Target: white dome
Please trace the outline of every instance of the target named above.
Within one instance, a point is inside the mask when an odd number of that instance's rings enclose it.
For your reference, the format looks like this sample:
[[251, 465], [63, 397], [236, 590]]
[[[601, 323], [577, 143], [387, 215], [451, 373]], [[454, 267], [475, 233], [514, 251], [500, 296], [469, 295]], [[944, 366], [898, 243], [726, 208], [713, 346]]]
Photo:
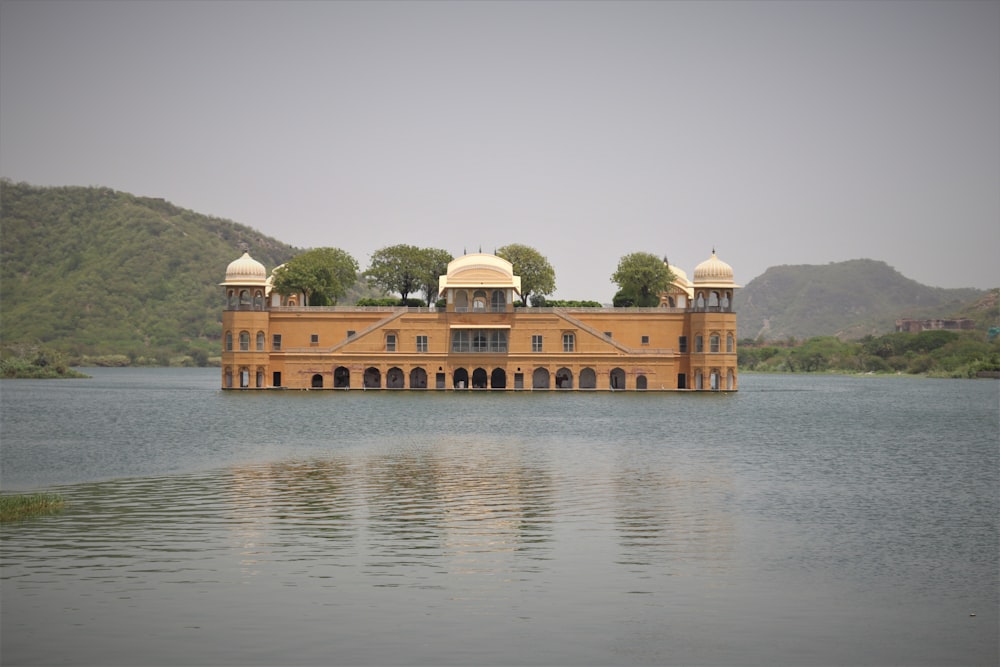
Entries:
[[238, 284], [243, 285], [265, 284], [267, 279], [267, 273], [264, 265], [251, 257], [248, 251], [245, 251], [242, 256], [228, 265], [225, 280], [222, 285]]
[[696, 266], [694, 273], [694, 284], [701, 284], [708, 283], [715, 284], [732, 285], [734, 276], [732, 267], [726, 263], [718, 259], [713, 248], [711, 257]]
[[439, 291], [443, 293], [446, 288], [464, 287], [462, 288], [479, 287], [502, 288], [511, 287], [520, 294], [521, 283], [520, 277], [513, 275], [513, 267], [509, 261], [495, 255], [483, 253], [475, 253], [461, 256], [448, 263], [447, 274], [439, 277]]
[[685, 271], [679, 267], [672, 265], [668, 264], [669, 269], [675, 278], [674, 282], [678, 284], [686, 286], [690, 284], [688, 277]]

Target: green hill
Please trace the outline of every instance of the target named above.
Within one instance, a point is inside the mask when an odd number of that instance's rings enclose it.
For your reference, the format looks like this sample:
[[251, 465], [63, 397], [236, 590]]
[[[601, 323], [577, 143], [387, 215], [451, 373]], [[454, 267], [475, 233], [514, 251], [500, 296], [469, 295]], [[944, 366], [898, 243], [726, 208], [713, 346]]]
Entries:
[[905, 277], [884, 262], [867, 259], [860, 259], [824, 265], [787, 265], [772, 267], [737, 292], [733, 302], [738, 314], [739, 337], [778, 340], [794, 337], [801, 339], [816, 336], [834, 336], [844, 339], [853, 339], [892, 332], [898, 318], [944, 318], [958, 316], [970, 304], [988, 293], [978, 289], [948, 289], [925, 286]]
[[256, 258], [270, 268], [290, 259], [297, 249], [242, 225], [185, 210], [163, 200], [136, 196], [101, 187], [39, 187], [2, 180], [0, 184], [0, 338], [5, 343], [41, 344], [75, 358], [115, 354], [160, 363], [186, 356], [203, 364], [208, 356], [217, 356], [222, 302], [221, 283], [227, 264], [238, 256], [241, 243], [247, 244]]

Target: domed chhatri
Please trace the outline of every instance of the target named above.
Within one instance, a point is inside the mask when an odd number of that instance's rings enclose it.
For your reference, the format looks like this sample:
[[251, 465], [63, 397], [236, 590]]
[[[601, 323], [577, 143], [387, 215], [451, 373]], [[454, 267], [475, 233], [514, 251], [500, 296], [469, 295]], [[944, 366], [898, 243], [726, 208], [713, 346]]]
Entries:
[[243, 255], [229, 264], [226, 271], [225, 280], [221, 285], [264, 285], [268, 278], [266, 269], [264, 265], [251, 257], [248, 251], [244, 251]]
[[672, 390], [737, 391], [736, 316], [732, 309], [734, 284], [732, 268], [713, 253], [695, 269], [692, 282], [681, 268], [670, 266], [674, 278], [656, 308], [521, 307], [521, 279], [509, 261], [489, 253], [468, 253], [452, 260], [438, 282], [439, 301], [435, 307], [302, 306], [305, 294], [277, 294], [264, 266], [246, 253], [228, 265], [222, 285], [227, 296], [223, 316], [222, 389], [234, 389], [539, 390], [668, 391]]
[[709, 283], [720, 286], [735, 287], [734, 280], [734, 275], [732, 267], [718, 258], [713, 248], [711, 256], [696, 267], [694, 273], [694, 284]]

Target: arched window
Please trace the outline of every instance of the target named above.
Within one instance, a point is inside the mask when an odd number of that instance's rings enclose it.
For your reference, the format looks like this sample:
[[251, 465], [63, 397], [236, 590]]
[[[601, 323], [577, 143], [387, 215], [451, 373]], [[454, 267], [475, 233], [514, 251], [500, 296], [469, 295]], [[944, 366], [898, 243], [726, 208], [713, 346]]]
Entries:
[[562, 335], [563, 343], [563, 352], [574, 352], [575, 348], [575, 336], [572, 332], [567, 332]]
[[728, 333], [726, 337], [726, 353], [734, 353], [734, 337], [732, 333]]
[[502, 312], [505, 310], [506, 302], [504, 290], [497, 289], [492, 291], [491, 296], [491, 310], [494, 312]]
[[593, 368], [588, 367], [581, 370], [579, 378], [579, 388], [584, 389], [592, 389], [596, 388], [596, 374]]
[[251, 299], [249, 291], [244, 289], [240, 291], [239, 296], [240, 306], [251, 306]]
[[256, 372], [255, 385], [258, 389], [264, 387], [264, 368], [258, 367]]
[[703, 335], [697, 334], [695, 337], [695, 353], [704, 353], [704, 346]]
[[339, 366], [334, 371], [334, 388], [350, 388], [350, 371], [347, 367]]
[[233, 335], [231, 331], [227, 331], [225, 335], [225, 351], [233, 351]]
[[410, 376], [410, 389], [423, 389], [427, 388], [427, 372], [422, 368], [417, 368], [411, 369]]
[[622, 390], [626, 388], [626, 376], [624, 370], [620, 368], [615, 368], [610, 372], [609, 385], [611, 390]]
[[719, 307], [719, 294], [716, 290], [709, 293], [708, 302], [708, 307]]
[[636, 376], [636, 390], [647, 390], [647, 378], [644, 374], [640, 374]]
[[250, 336], [249, 332], [245, 331], [241, 331], [239, 335], [239, 348], [242, 352], [249, 351], [250, 347]]
[[363, 378], [363, 387], [368, 388], [381, 388], [381, 373], [377, 367], [370, 367], [365, 370]]
[[254, 310], [263, 310], [263, 295], [261, 291], [257, 290], [254, 295]]
[[224, 382], [226, 388], [233, 388], [233, 372], [231, 367], [226, 367], [224, 373]]
[[237, 297], [234, 289], [229, 289], [228, 292], [228, 304], [229, 308], [235, 308], [238, 304]]
[[386, 388], [391, 389], [400, 389], [404, 388], [404, 373], [399, 367], [393, 367], [388, 370], [386, 376]]
[[550, 376], [548, 370], [545, 368], [536, 368], [532, 375], [532, 389], [547, 389], [550, 385]]
[[455, 311], [460, 312], [464, 312], [468, 311], [468, 296], [467, 292], [463, 290], [455, 291]]
[[472, 340], [472, 352], [485, 352], [488, 348], [488, 334], [482, 330], [477, 330], [473, 333]]
[[473, 312], [484, 312], [487, 308], [487, 296], [485, 290], [476, 290], [473, 297]]
[[560, 389], [573, 389], [573, 374], [570, 369], [563, 367], [556, 371], [556, 387]]
[[311, 388], [323, 388], [323, 378], [321, 374], [314, 374], [311, 379]]
[[716, 333], [710, 334], [710, 353], [720, 353], [720, 343], [721, 341], [720, 336]]
[[256, 335], [256, 351], [264, 351], [265, 347], [265, 335], [263, 331], [258, 331]]

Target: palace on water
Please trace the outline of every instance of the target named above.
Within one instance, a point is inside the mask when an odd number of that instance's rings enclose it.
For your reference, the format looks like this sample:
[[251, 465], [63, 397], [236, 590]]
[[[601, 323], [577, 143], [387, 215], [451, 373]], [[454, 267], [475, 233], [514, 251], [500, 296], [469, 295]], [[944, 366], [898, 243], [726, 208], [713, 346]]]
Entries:
[[477, 252], [453, 259], [438, 284], [445, 308], [332, 306], [309, 307], [301, 294], [283, 295], [272, 289], [272, 275], [246, 252], [228, 266], [223, 284], [227, 301], [223, 313], [222, 388], [227, 389], [342, 389], [453, 390], [737, 391], [736, 315], [733, 309], [734, 284], [732, 268], [713, 253], [695, 268], [692, 281], [681, 268], [669, 266], [676, 279], [655, 308], [560, 308], [513, 306], [520, 295], [520, 277], [514, 274], [511, 263], [495, 255]]

